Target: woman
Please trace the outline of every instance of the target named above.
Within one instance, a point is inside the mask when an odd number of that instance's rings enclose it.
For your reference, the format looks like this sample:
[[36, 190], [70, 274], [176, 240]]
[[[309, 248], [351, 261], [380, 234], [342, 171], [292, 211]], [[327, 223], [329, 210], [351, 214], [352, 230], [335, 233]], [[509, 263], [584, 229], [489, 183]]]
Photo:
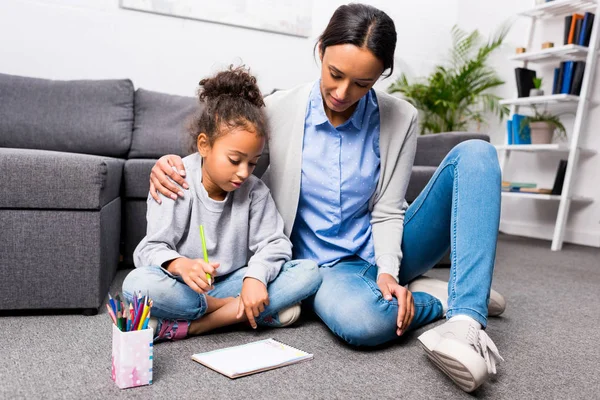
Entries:
[[[447, 155], [424, 190], [409, 207], [404, 200], [416, 149], [417, 110], [408, 103], [371, 88], [385, 71], [392, 73], [396, 38], [394, 22], [385, 13], [371, 6], [354, 4], [338, 7], [318, 42], [318, 51], [322, 64], [320, 81], [277, 93], [265, 98], [271, 131], [268, 154], [264, 151], [262, 161], [270, 165], [262, 178], [269, 186], [294, 247], [294, 258], [311, 258], [319, 264], [323, 282], [311, 301], [316, 313], [335, 334], [351, 344], [371, 346], [389, 341], [409, 331], [447, 315], [447, 322], [424, 333], [418, 339], [433, 362], [465, 391], [473, 391], [495, 372], [495, 363], [500, 357], [493, 343], [483, 330], [486, 326], [500, 212], [500, 172], [495, 149], [484, 141], [468, 141], [457, 146]], [[150, 191], [157, 200], [156, 191], [175, 197], [180, 190], [167, 176], [185, 188], [183, 165], [179, 156], [163, 156], [152, 169]], [[450, 247], [452, 261], [448, 294], [438, 290], [439, 281], [419, 279], [412, 285], [426, 289], [412, 292], [404, 286], [432, 268]]]

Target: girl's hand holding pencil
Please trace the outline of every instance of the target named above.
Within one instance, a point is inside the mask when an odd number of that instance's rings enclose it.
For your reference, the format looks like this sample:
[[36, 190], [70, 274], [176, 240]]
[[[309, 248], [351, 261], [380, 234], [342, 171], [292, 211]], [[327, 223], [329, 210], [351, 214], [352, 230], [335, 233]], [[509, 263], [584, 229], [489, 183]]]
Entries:
[[212, 289], [212, 280], [209, 284], [208, 274], [213, 275], [219, 266], [219, 263], [207, 262], [201, 259], [190, 259], [183, 256], [172, 261], [168, 265], [167, 270], [174, 275], [179, 275], [190, 288], [200, 294], [204, 294]]

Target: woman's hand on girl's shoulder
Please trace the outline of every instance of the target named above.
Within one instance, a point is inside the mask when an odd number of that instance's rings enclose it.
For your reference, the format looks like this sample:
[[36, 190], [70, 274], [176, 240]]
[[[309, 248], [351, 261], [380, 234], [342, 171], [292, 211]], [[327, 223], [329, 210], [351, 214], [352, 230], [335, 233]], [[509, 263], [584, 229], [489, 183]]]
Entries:
[[[184, 178], [185, 174], [185, 168], [181, 157], [176, 155], [165, 155], [158, 160], [152, 168], [150, 176], [150, 193], [154, 200], [160, 204], [161, 202], [158, 192], [176, 201], [178, 195], [183, 198], [183, 194], [181, 187], [188, 189], [189, 187]], [[174, 183], [175, 181], [179, 186]]]

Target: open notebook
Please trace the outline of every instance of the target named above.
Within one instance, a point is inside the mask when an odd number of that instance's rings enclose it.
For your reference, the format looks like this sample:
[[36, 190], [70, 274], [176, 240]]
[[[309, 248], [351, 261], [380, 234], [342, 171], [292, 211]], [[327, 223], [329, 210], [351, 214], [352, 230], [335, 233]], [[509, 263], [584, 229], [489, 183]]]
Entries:
[[288, 365], [309, 359], [312, 359], [313, 355], [287, 345], [270, 338], [242, 345], [192, 355], [192, 359], [232, 379]]

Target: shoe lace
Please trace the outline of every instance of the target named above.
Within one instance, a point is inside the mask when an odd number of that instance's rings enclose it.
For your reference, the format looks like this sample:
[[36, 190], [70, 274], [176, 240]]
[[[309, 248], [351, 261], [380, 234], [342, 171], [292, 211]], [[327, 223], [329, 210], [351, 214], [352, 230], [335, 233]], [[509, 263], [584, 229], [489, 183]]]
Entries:
[[490, 337], [486, 334], [484, 330], [472, 325], [471, 324], [467, 337], [469, 341], [475, 349], [484, 359], [489, 373], [494, 375], [496, 372], [496, 363], [504, 360], [500, 355], [498, 349]]

